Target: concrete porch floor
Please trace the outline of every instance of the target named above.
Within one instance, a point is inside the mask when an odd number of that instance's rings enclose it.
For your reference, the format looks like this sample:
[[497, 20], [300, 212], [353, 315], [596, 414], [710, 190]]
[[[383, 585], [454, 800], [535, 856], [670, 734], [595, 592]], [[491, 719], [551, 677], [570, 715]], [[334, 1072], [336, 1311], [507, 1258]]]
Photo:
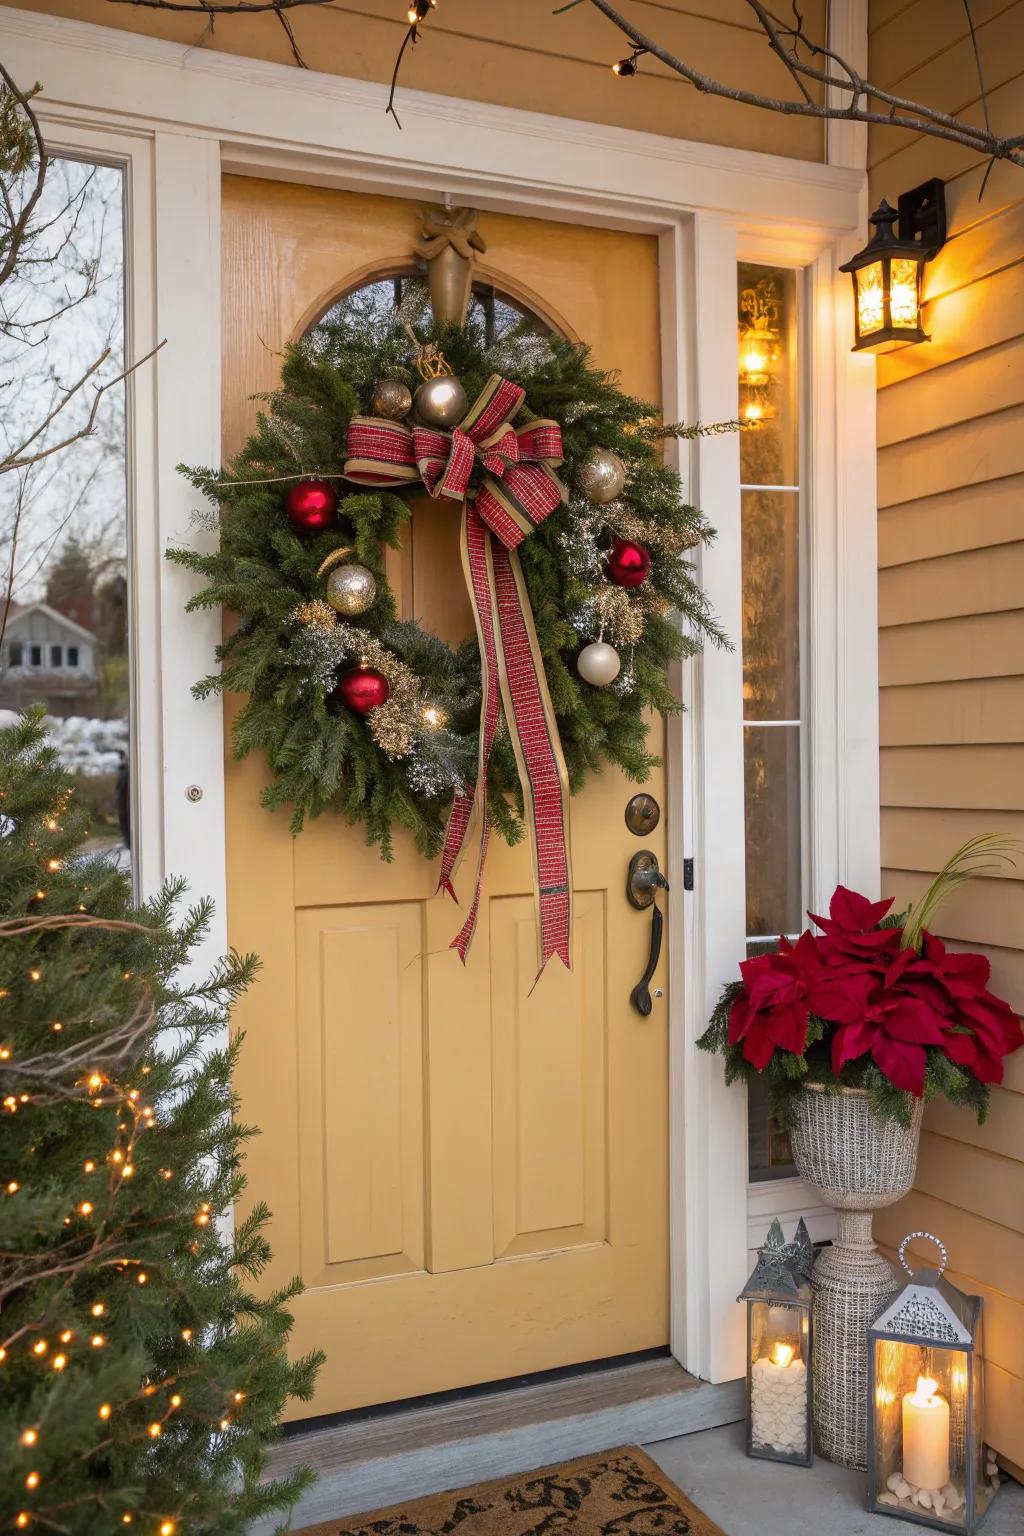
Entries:
[[[914, 1528], [908, 1522], [868, 1513], [865, 1508], [866, 1480], [863, 1474], [841, 1468], [819, 1458], [809, 1470], [747, 1458], [744, 1447], [745, 1425], [737, 1423], [646, 1445], [645, 1449], [670, 1477], [729, 1536], [907, 1536]], [[1024, 1487], [1006, 1477], [980, 1528], [979, 1536], [1021, 1536], [1024, 1531]]]

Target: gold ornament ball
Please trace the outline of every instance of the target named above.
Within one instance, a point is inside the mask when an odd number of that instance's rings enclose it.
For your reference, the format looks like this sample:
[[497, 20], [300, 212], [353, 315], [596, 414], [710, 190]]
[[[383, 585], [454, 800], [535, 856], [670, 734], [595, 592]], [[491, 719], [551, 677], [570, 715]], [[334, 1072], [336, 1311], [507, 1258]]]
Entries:
[[413, 403], [411, 391], [403, 382], [395, 380], [383, 380], [375, 384], [372, 400], [372, 408], [375, 415], [388, 420], [401, 420], [409, 414]]
[[464, 419], [468, 404], [466, 393], [460, 381], [455, 376], [446, 375], [426, 380], [417, 388], [414, 399], [416, 415], [424, 424], [449, 431]]
[[580, 468], [579, 477], [580, 488], [590, 502], [605, 506], [621, 493], [625, 484], [625, 467], [617, 454], [610, 450], [594, 447], [587, 454]]
[[335, 567], [328, 575], [326, 586], [327, 601], [336, 612], [349, 617], [360, 615], [371, 607], [376, 598], [377, 586], [374, 575], [365, 567], [357, 563]]
[[602, 687], [612, 683], [618, 675], [621, 667], [621, 659], [616, 649], [605, 641], [598, 641], [587, 645], [581, 652], [577, 661], [577, 666], [580, 676], [593, 686]]

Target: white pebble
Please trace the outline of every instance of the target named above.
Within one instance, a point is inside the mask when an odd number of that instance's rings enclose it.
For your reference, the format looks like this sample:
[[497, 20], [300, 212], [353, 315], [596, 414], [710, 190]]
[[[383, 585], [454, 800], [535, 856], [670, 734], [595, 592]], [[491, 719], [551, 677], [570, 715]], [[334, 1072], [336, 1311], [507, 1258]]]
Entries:
[[894, 1486], [894, 1490], [899, 1498], [904, 1499], [911, 1495], [911, 1486], [901, 1475], [897, 1475], [897, 1480]]
[[886, 1488], [890, 1491], [895, 1492], [899, 1484], [902, 1480], [901, 1474], [895, 1471], [888, 1476], [886, 1483]]
[[877, 1501], [878, 1505], [894, 1506], [898, 1505], [899, 1501], [894, 1493], [890, 1491], [886, 1491], [879, 1495]]
[[928, 1509], [932, 1508], [932, 1497], [930, 1491], [925, 1489], [920, 1489], [917, 1495], [918, 1501], [921, 1507]]

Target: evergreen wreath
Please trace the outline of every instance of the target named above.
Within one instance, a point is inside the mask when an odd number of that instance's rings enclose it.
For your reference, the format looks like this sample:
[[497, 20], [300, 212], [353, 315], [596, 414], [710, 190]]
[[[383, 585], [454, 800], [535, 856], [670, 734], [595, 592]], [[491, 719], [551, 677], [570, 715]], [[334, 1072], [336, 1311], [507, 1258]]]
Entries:
[[[489, 345], [479, 326], [408, 325], [408, 307], [384, 315], [368, 292], [344, 300], [307, 337], [285, 349], [280, 386], [264, 397], [256, 429], [227, 470], [180, 468], [218, 509], [196, 520], [220, 532], [215, 553], [173, 548], [168, 556], [206, 581], [188, 609], [226, 607], [239, 614], [238, 626], [217, 649], [220, 669], [194, 685], [195, 697], [231, 691], [249, 696], [232, 727], [235, 756], [263, 749], [274, 775], [261, 796], [266, 808], [291, 804], [293, 832], [328, 808], [366, 826], [366, 839], [391, 858], [393, 826], [406, 827], [425, 856], [439, 852], [452, 794], [475, 778], [481, 694], [480, 662], [475, 638], [453, 649], [414, 622], [399, 620], [384, 568], [384, 548], [397, 546], [421, 485], [398, 491], [359, 488], [344, 480], [347, 429], [353, 416], [372, 414], [375, 390], [384, 380], [416, 386], [416, 347], [441, 351], [472, 403], [494, 373], [523, 387], [526, 399], [514, 425], [548, 417], [562, 428], [566, 500], [520, 545], [519, 552], [572, 792], [607, 761], [638, 782], [659, 762], [648, 749], [645, 712], [673, 713], [681, 708], [666, 679], [670, 662], [696, 653], [706, 640], [727, 645], [689, 559], [682, 554], [714, 536], [702, 514], [683, 500], [678, 474], [663, 463], [662, 440], [734, 429], [735, 422], [706, 427], [660, 424], [656, 408], [621, 391], [614, 376], [595, 367], [587, 348], [520, 325]], [[488, 815], [508, 842], [522, 837], [523, 798], [509, 735], [501, 728], [489, 763]], [[325, 602], [325, 571], [347, 548], [376, 581], [376, 599], [355, 624], [346, 621]], [[335, 520], [322, 532], [297, 532], [285, 514], [286, 497], [297, 481], [327, 480], [339, 494]], [[335, 692], [338, 671], [368, 661], [391, 685], [388, 702], [364, 716], [347, 709]], [[594, 448], [614, 451], [626, 467], [625, 487], [612, 503], [595, 506], [580, 489], [580, 466]], [[632, 591], [604, 579], [609, 547], [615, 538], [638, 542], [651, 556], [647, 579]], [[625, 651], [623, 670], [610, 687], [591, 686], [575, 670], [579, 651], [600, 636]]]

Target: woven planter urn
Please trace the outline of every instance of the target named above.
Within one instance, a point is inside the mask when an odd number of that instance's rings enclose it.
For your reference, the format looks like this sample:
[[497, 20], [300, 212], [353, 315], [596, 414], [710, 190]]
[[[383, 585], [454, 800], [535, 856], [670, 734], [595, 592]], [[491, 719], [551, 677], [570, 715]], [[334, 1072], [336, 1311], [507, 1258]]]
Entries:
[[849, 1088], [829, 1092], [816, 1085], [806, 1085], [797, 1096], [795, 1125], [791, 1134], [795, 1162], [804, 1180], [837, 1212], [837, 1239], [831, 1247], [822, 1250], [815, 1263], [812, 1277], [814, 1338], [813, 1387], [816, 1447], [822, 1455], [839, 1464], [862, 1470], [867, 1467], [867, 1329], [873, 1318], [899, 1287], [893, 1268], [876, 1247], [872, 1233], [872, 1213], [899, 1200], [913, 1186], [924, 1104], [916, 1102], [910, 1127], [879, 1119], [870, 1111], [867, 1091]]

